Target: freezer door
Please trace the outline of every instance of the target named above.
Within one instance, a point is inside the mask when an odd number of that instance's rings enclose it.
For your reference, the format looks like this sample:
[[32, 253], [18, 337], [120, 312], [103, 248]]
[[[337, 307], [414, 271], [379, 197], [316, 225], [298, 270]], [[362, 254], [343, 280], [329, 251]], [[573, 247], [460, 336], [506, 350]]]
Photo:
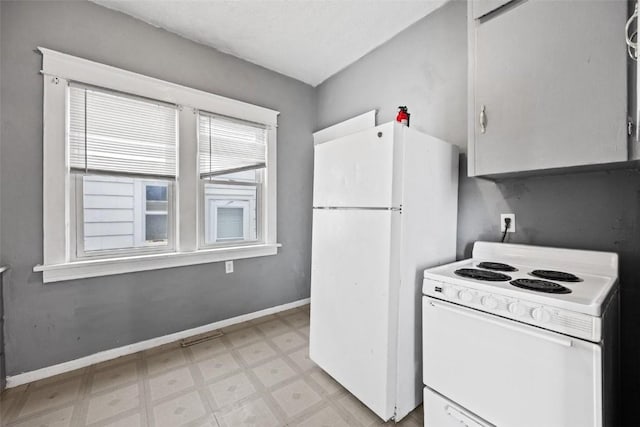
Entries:
[[395, 367], [397, 315], [397, 297], [399, 282], [396, 262], [391, 255], [398, 252], [392, 236], [399, 220], [399, 212], [371, 210], [314, 210], [313, 222], [311, 294], [310, 358], [385, 421], [394, 416], [395, 398]]
[[314, 198], [313, 205], [317, 207], [391, 207], [394, 203], [393, 197], [394, 189], [399, 183], [399, 177], [396, 172], [394, 180], [394, 158], [398, 161], [400, 156], [394, 156], [394, 124], [390, 123], [314, 146]]
[[425, 385], [474, 414], [499, 427], [602, 427], [602, 352], [598, 345], [431, 298], [423, 297], [423, 368]]

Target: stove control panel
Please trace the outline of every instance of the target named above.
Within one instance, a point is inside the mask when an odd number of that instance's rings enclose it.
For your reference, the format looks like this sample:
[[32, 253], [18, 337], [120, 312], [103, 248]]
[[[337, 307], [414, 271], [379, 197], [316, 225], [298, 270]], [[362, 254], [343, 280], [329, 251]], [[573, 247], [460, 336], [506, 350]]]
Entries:
[[441, 282], [424, 278], [423, 293], [429, 296], [501, 316], [525, 323], [595, 342], [599, 342], [601, 338], [601, 319], [596, 317], [547, 306], [521, 299], [487, 292], [468, 287]]

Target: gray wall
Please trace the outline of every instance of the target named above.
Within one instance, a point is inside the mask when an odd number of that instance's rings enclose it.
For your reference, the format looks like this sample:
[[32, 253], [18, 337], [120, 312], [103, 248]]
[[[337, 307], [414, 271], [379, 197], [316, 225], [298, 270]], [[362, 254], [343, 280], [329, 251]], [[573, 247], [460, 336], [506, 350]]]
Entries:
[[[619, 252], [621, 261], [622, 328], [622, 355], [621, 359], [624, 425], [640, 426], [640, 417], [634, 409], [640, 396], [640, 347], [636, 336], [640, 327], [640, 270], [637, 263], [640, 258], [640, 174], [635, 171], [615, 171], [513, 179], [498, 183], [466, 177], [466, 156], [461, 155], [458, 232], [458, 258], [470, 257], [474, 240], [499, 240], [499, 213], [511, 212], [516, 214], [517, 231], [511, 238], [511, 242]], [[407, 104], [412, 114], [412, 126], [466, 148], [467, 114], [466, 104], [467, 74], [466, 3], [461, 1], [454, 1], [427, 17], [318, 87], [318, 128], [329, 125], [373, 108], [379, 108], [378, 123], [394, 119], [396, 106]]]
[[395, 119], [398, 105], [407, 105], [411, 114], [411, 126], [415, 128], [466, 148], [466, 115], [467, 65], [466, 50], [467, 40], [465, 19], [466, 4], [461, 1], [448, 5], [415, 24], [385, 44], [326, 81], [317, 88], [317, 126], [321, 129], [374, 108], [378, 110], [377, 123], [384, 123]]
[[[315, 91], [310, 86], [208, 48], [118, 13], [84, 1], [3, 2], [1, 13], [1, 84], [2, 127], [0, 155], [2, 262], [12, 266], [5, 283], [7, 374], [12, 375], [80, 357], [89, 354], [304, 298], [309, 297], [312, 158], [311, 132], [315, 126]], [[234, 274], [225, 275], [223, 263], [210, 264], [43, 285], [41, 274], [32, 272], [33, 266], [42, 262], [42, 96], [41, 57], [33, 51], [38, 45], [280, 111], [278, 141], [278, 240], [284, 245], [277, 256], [236, 261]]]

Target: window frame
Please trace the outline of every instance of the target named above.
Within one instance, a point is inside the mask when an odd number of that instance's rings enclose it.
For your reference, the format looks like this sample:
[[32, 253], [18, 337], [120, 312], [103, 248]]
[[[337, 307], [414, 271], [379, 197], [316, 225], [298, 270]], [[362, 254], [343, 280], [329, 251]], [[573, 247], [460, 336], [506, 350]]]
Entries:
[[[43, 114], [43, 264], [34, 267], [34, 271], [43, 272], [44, 283], [91, 277], [271, 255], [277, 254], [280, 245], [277, 241], [277, 208], [276, 173], [277, 119], [280, 112], [198, 90], [39, 47], [43, 57], [42, 71], [44, 87]], [[67, 91], [71, 82], [178, 105], [178, 172], [173, 187], [173, 196], [175, 201], [174, 224], [174, 252], [139, 253], [134, 255], [76, 259], [72, 255], [77, 231], [72, 222], [71, 203], [76, 191], [69, 165], [66, 126], [68, 115]], [[197, 117], [200, 110], [265, 125], [267, 129], [267, 166], [262, 186], [262, 217], [259, 225], [263, 228], [264, 241], [253, 244], [218, 247], [200, 247], [200, 177], [198, 173], [198, 138]]]

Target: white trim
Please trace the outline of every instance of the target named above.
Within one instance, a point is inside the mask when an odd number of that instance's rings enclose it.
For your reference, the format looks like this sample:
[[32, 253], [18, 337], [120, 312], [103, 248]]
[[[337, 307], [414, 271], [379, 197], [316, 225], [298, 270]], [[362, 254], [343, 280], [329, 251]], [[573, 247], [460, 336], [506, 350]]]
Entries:
[[273, 126], [277, 126], [277, 111], [213, 94], [140, 74], [41, 47], [37, 47], [43, 56], [42, 74], [80, 83], [102, 87], [108, 82], [108, 88], [126, 93], [145, 97], [187, 107], [191, 107], [240, 119], [248, 120]]
[[196, 219], [198, 210], [199, 177], [198, 164], [198, 111], [190, 108], [184, 108], [179, 114], [178, 122], [180, 139], [179, 143], [178, 174], [176, 185], [176, 207], [177, 213], [176, 217], [177, 243], [177, 251], [190, 252], [198, 249], [198, 223]]
[[43, 272], [43, 282], [47, 283], [84, 278], [95, 277], [143, 271], [224, 261], [247, 258], [276, 255], [281, 244], [260, 244], [230, 247], [223, 247], [212, 249], [207, 249], [191, 252], [175, 252], [102, 259], [85, 260], [51, 265], [36, 265], [32, 271]]
[[69, 258], [70, 249], [69, 244], [69, 213], [66, 208], [69, 204], [69, 188], [70, 182], [67, 157], [66, 134], [67, 107], [66, 103], [67, 83], [64, 79], [44, 77], [43, 118], [43, 206], [45, 210], [43, 221], [43, 246], [44, 262], [54, 264], [63, 262]]
[[277, 147], [277, 128], [271, 127], [268, 131], [268, 141], [266, 157], [267, 163], [266, 173], [263, 174], [263, 190], [262, 195], [263, 199], [260, 201], [261, 211], [262, 232], [261, 235], [266, 243], [276, 243], [277, 239], [277, 173], [277, 157], [276, 153]]
[[308, 304], [310, 299], [306, 298], [300, 300], [223, 320], [198, 327], [124, 346], [104, 351], [77, 359], [28, 372], [6, 377], [6, 388], [12, 388], [82, 368], [157, 347], [166, 344], [233, 325], [295, 308]]

